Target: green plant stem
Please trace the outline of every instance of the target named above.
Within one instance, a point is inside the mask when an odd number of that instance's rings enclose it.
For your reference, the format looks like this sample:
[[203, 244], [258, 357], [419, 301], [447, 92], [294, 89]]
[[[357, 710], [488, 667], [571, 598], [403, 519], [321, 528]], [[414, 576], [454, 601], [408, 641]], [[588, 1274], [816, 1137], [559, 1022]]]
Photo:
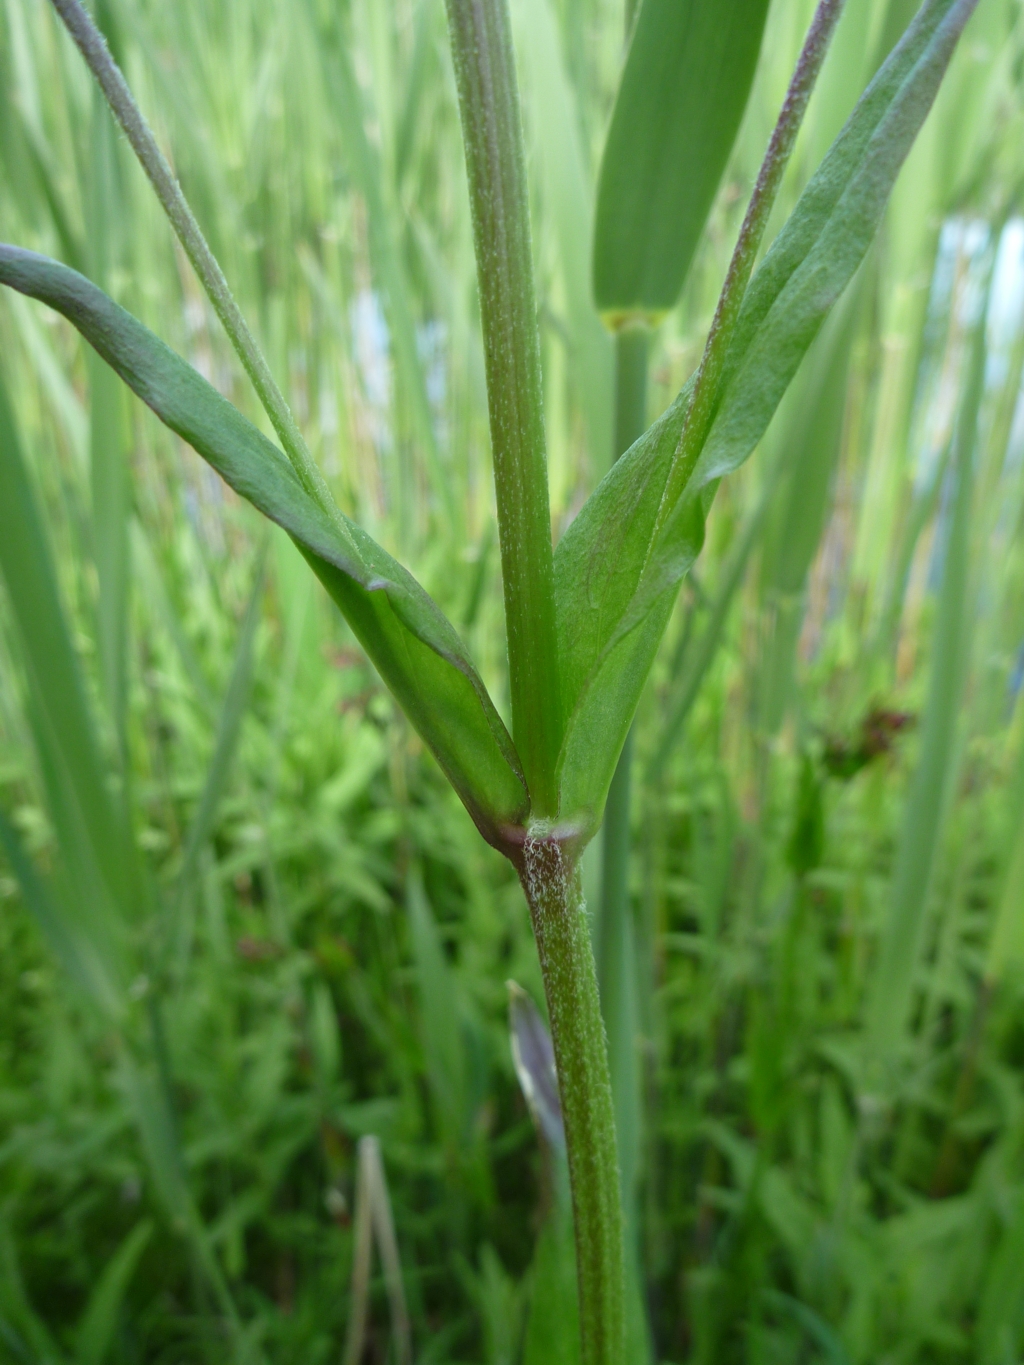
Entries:
[[337, 506], [270, 371], [266, 361], [235, 300], [226, 279], [203, 234], [170, 167], [101, 34], [79, 0], [51, 0], [55, 8], [98, 83], [110, 107], [150, 181], [238, 356], [305, 489], [333, 519], [341, 521]]
[[625, 1365], [625, 1288], [622, 1220], [614, 1113], [606, 1043], [599, 1002], [596, 971], [578, 867], [570, 853], [554, 838], [527, 840], [517, 867], [530, 908], [543, 974], [557, 1068], [573, 1198], [581, 1331], [581, 1365]]
[[535, 817], [550, 818], [557, 813], [556, 765], [562, 730], [554, 609], [552, 552], [540, 362], [523, 139], [507, 0], [447, 0], [448, 21], [458, 88], [470, 194], [479, 287], [503, 577], [514, 740], [523, 765]]

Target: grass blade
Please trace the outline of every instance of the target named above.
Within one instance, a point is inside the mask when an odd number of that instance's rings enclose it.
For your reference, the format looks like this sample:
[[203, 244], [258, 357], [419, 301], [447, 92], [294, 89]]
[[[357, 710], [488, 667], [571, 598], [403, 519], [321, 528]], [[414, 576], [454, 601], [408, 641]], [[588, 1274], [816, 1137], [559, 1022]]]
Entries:
[[0, 377], [0, 571], [5, 581], [20, 639], [29, 688], [29, 709], [54, 820], [60, 829], [62, 849], [74, 858], [70, 870], [78, 885], [77, 900], [99, 934], [112, 935], [114, 906], [124, 919], [139, 914], [145, 900], [125, 812], [111, 793], [78, 661], [63, 610], [48, 545], [24, 463], [14, 415]]
[[144, 1219], [133, 1228], [110, 1259], [92, 1290], [76, 1333], [76, 1365], [102, 1365], [110, 1353], [127, 1289], [141, 1257], [152, 1236], [154, 1226]]
[[172, 915], [171, 944], [179, 971], [184, 968], [188, 945], [185, 939], [184, 924], [184, 904], [193, 893], [199, 866], [200, 854], [211, 836], [217, 811], [235, 754], [244, 714], [248, 705], [253, 673], [253, 650], [256, 633], [260, 621], [265, 573], [266, 551], [265, 546], [258, 561], [254, 582], [241, 627], [230, 679], [218, 720], [213, 755], [209, 764], [201, 796], [186, 837]]
[[614, 328], [633, 318], [656, 320], [676, 303], [738, 131], [756, 67], [768, 6], [765, 0], [737, 0], [724, 11], [714, 0], [644, 0], [635, 24], [603, 155], [597, 195], [593, 265], [594, 296], [599, 309]]
[[938, 606], [928, 694], [921, 726], [921, 749], [905, 809], [892, 880], [888, 915], [882, 934], [867, 1013], [866, 1038], [870, 1066], [883, 1070], [898, 1050], [905, 1033], [913, 999], [916, 965], [920, 955], [930, 890], [959, 747], [959, 714], [971, 638], [972, 614], [969, 599], [971, 526], [979, 416], [984, 390], [988, 288], [974, 334], [952, 457], [952, 513]]

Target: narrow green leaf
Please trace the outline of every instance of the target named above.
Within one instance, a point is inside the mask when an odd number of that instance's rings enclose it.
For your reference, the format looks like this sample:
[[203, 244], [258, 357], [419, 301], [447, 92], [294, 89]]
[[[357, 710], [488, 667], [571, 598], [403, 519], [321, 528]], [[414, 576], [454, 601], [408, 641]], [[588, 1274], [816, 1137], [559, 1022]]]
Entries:
[[38, 254], [0, 245], [0, 282], [49, 304], [67, 317], [106, 361], [165, 424], [193, 446], [239, 494], [288, 531], [341, 610], [383, 678], [447, 774], [486, 839], [499, 844], [505, 828], [522, 824], [530, 805], [516, 750], [454, 628], [412, 576], [357, 526], [345, 519], [339, 529], [305, 491], [282, 453], [190, 367], [140, 323], [79, 274]]
[[715, 0], [644, 0], [637, 18], [610, 125], [598, 186], [593, 267], [596, 306], [616, 323], [626, 316], [659, 316], [675, 305], [732, 149], [753, 80], [768, 8], [767, 0], [735, 0], [725, 8]]
[[51, 1335], [46, 1325], [29, 1300], [23, 1280], [10, 1220], [5, 1218], [0, 1224], [0, 1341], [9, 1346], [14, 1358], [36, 1365], [63, 1365], [64, 1357]]
[[218, 719], [213, 755], [210, 761], [199, 802], [187, 834], [177, 888], [172, 937], [179, 959], [184, 955], [186, 948], [182, 929], [184, 900], [192, 893], [197, 874], [200, 854], [211, 836], [215, 817], [236, 750], [242, 719], [248, 703], [251, 688], [254, 640], [260, 616], [264, 579], [265, 551], [260, 556], [253, 586], [240, 632], [230, 679]]
[[878, 959], [867, 1008], [866, 1037], [870, 1062], [878, 1068], [877, 1081], [885, 1082], [884, 1064], [898, 1051], [911, 1010], [915, 983], [915, 969], [921, 952], [927, 909], [960, 746], [959, 717], [974, 621], [970, 605], [970, 548], [980, 407], [984, 391], [986, 356], [986, 305], [975, 322], [973, 342], [955, 434], [951, 471], [954, 487], [930, 665], [928, 692], [921, 724], [920, 752], [905, 806], [890, 890], [890, 902], [878, 949]]
[[209, 1234], [192, 1197], [188, 1182], [175, 1119], [167, 1086], [151, 1067], [144, 1069], [125, 1047], [119, 1058], [118, 1083], [132, 1112], [155, 1191], [173, 1228], [190, 1242], [200, 1267], [214, 1294], [236, 1342], [240, 1335], [241, 1325], [231, 1292], [212, 1248]]
[[[987, 980], [994, 982], [1002, 979], [1010, 968], [1024, 968], [1024, 781], [1018, 780], [1019, 793], [1013, 807], [1008, 843], [1010, 854], [986, 959], [985, 975]], [[1024, 774], [1024, 761], [1019, 765]]]
[[556, 1198], [538, 1237], [530, 1274], [531, 1292], [523, 1351], [523, 1365], [578, 1365], [580, 1358], [579, 1322], [576, 1285], [576, 1259], [568, 1184], [568, 1170], [564, 1155], [553, 1158]]
[[1000, 1237], [997, 1249], [987, 1269], [979, 1309], [977, 1336], [978, 1340], [976, 1359], [980, 1365], [1000, 1365], [1018, 1359], [1024, 1335], [1024, 1190], [1018, 1185], [1009, 1201], [1009, 1215]]
[[560, 542], [554, 560], [565, 736], [559, 760], [560, 813], [596, 827], [616, 761], [682, 578], [702, 546], [705, 517], [720, 477], [738, 467], [755, 447], [823, 320], [854, 274], [874, 234], [897, 174], [926, 115], [975, 0], [926, 0], [917, 18], [871, 84], [750, 284], [724, 369], [708, 437], [673, 507], [662, 509], [661, 504], [687, 419], [692, 380], [662, 417], [613, 468]]
[[408, 876], [407, 899], [411, 942], [422, 1011], [423, 1042], [436, 1124], [445, 1142], [454, 1150], [466, 1142], [470, 1124], [466, 1055], [459, 1009], [458, 994], [424, 887], [421, 869], [414, 863]]
[[14, 416], [0, 376], [0, 573], [6, 584], [27, 677], [26, 709], [31, 723], [50, 810], [66, 865], [65, 872], [74, 886], [75, 916], [113, 944], [117, 922], [140, 912], [144, 895], [125, 810], [108, 782], [78, 660], [62, 606], [53, 563], [25, 464]]
[[25, 906], [54, 956], [85, 996], [98, 1006], [101, 1013], [112, 1018], [117, 1018], [123, 1003], [123, 992], [118, 981], [111, 974], [107, 955], [102, 952], [94, 933], [87, 932], [67, 911], [63, 899], [55, 895], [40, 875], [27, 853], [17, 832], [4, 813], [0, 810], [0, 846], [19, 885]]
[[86, 1309], [78, 1327], [75, 1359], [78, 1365], [102, 1365], [109, 1355], [125, 1295], [140, 1258], [153, 1232], [153, 1224], [147, 1220], [142, 1220], [130, 1231], [108, 1262], [90, 1294]]

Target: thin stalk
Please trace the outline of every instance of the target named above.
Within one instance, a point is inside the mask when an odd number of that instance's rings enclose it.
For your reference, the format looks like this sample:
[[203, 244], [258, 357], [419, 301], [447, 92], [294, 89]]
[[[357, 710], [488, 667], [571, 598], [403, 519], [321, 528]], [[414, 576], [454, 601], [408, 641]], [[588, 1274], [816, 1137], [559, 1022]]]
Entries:
[[304, 487], [325, 512], [340, 523], [340, 513], [320, 471], [312, 457], [291, 412], [231, 292], [230, 287], [199, 226], [170, 167], [109, 50], [106, 41], [79, 0], [51, 0], [55, 8], [90, 69], [145, 172], [242, 363], [275, 430]]
[[652, 539], [652, 547], [692, 472], [705, 441], [714, 414], [721, 377], [757, 255], [810, 98], [843, 7], [844, 0], [819, 0], [755, 185], [728, 270], [696, 378], [689, 412], [673, 461]]
[[479, 287], [505, 603], [514, 740], [523, 764], [535, 817], [547, 819], [557, 814], [556, 765], [562, 730], [555, 627], [552, 551], [540, 362], [522, 126], [507, 0], [446, 0], [466, 156]]
[[557, 1068], [573, 1199], [581, 1332], [581, 1365], [625, 1365], [625, 1297], [623, 1239], [614, 1109], [594, 958], [578, 866], [570, 853], [554, 838], [526, 841], [518, 868], [530, 908], [543, 974]]

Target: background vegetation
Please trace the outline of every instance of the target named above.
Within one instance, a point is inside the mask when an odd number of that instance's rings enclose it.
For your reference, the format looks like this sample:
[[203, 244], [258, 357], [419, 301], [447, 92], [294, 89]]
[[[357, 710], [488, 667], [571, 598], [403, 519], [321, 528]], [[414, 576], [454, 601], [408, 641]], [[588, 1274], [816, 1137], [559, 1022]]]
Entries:
[[[557, 1215], [559, 1177], [520, 1093], [509, 1044], [507, 979], [543, 998], [525, 904], [509, 867], [486, 847], [295, 552], [101, 370], [65, 323], [17, 296], [0, 298], [0, 355], [6, 396], [0, 577], [0, 1360], [47, 1361], [337, 1360], [351, 1324], [358, 1139], [380, 1138], [417, 1361], [564, 1361], [556, 1327], [533, 1320], [553, 1263], [533, 1261], [539, 1229]], [[1020, 219], [1024, 23], [1019, 0], [983, 0], [902, 177], [880, 238], [753, 460], [722, 489], [637, 721], [632, 862], [643, 1259], [654, 1360], [1017, 1363], [1024, 1348], [1024, 546], [1024, 223]], [[406, 560], [461, 629], [496, 698], [506, 695], [485, 401], [467, 195], [442, 5], [431, 0], [102, 1], [97, 13], [345, 509]], [[0, 237], [59, 256], [98, 280], [250, 414], [260, 414], [155, 202], [53, 14], [38, 0], [6, 0], [0, 15]], [[611, 346], [589, 301], [591, 188], [622, 54], [622, 0], [513, 0], [533, 189], [555, 534], [564, 528], [611, 461]], [[654, 417], [694, 367], [748, 191], [812, 8], [805, 0], [774, 0], [752, 103], [682, 305], [657, 333], [650, 401]], [[787, 209], [914, 8], [905, 0], [850, 0], [781, 197]], [[400, 1359], [383, 1271], [373, 1262], [365, 1359]], [[94, 896], [94, 867], [111, 858], [126, 869], [121, 902]], [[123, 976], [129, 1004], [112, 1010], [106, 984]]]

